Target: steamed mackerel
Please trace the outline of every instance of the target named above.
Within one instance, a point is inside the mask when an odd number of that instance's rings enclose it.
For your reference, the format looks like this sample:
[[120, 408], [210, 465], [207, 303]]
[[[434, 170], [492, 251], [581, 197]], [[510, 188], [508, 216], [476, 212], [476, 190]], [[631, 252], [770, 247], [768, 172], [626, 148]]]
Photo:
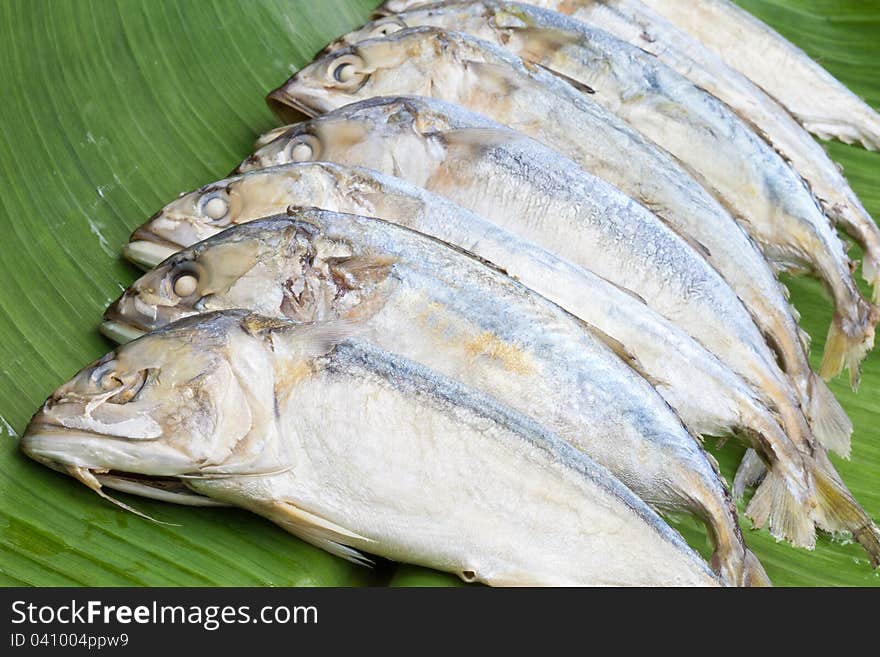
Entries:
[[[459, 33], [450, 33], [431, 28], [410, 28], [395, 33], [384, 39], [371, 40], [335, 52], [306, 67], [270, 97], [318, 113], [358, 97], [375, 95], [387, 90], [404, 89], [415, 94], [437, 96], [498, 120], [568, 155], [588, 171], [603, 178], [656, 213], [684, 236], [700, 235], [709, 245], [692, 244], [707, 256], [723, 264], [740, 298], [750, 300], [752, 317], [770, 339], [792, 380], [819, 440], [845, 454], [849, 448], [850, 425], [824, 384], [810, 371], [801, 335], [780, 287], [764, 259], [733, 219], [701, 186], [668, 155], [609, 112], [551, 74], [538, 69], [528, 70], [522, 62], [498, 47]], [[335, 79], [339, 68], [354, 76], [343, 83], [328, 82]], [[371, 73], [351, 73], [356, 64]]]
[[685, 330], [768, 398], [781, 413], [790, 437], [807, 452], [812, 448], [811, 435], [788, 380], [776, 364], [776, 358], [734, 292], [697, 252], [650, 212], [612, 186], [584, 172], [575, 163], [539, 143], [456, 106], [425, 98], [375, 99], [355, 104], [276, 133], [276, 139], [247, 159], [239, 168], [248, 170], [308, 157], [376, 168], [437, 193], [536, 244], [640, 296], [650, 307]]
[[[742, 74], [728, 66], [720, 57], [638, 0], [534, 0], [528, 4], [557, 11], [601, 29], [657, 57], [660, 61], [725, 103], [752, 126], [807, 182], [826, 214], [860, 245], [864, 252], [862, 275], [873, 288], [874, 302], [880, 301], [880, 230], [849, 184], [838, 166], [788, 111]], [[559, 55], [551, 62], [547, 61], [548, 68], [572, 76], [570, 61], [561, 57], [570, 46], [563, 40], [553, 40], [552, 30], [542, 34], [532, 11], [525, 16], [517, 13], [517, 3], [492, 3], [496, 17], [499, 10], [509, 10], [505, 28], [513, 27], [512, 21], [518, 19], [524, 22], [517, 28], [536, 37], [535, 41], [518, 39], [520, 48], [525, 44], [529, 59], [540, 61], [548, 56], [547, 47], [559, 46]], [[404, 16], [393, 16], [377, 21], [373, 30], [392, 31], [403, 24], [413, 26], [413, 11]], [[433, 10], [438, 14], [455, 3], [445, 3]], [[502, 39], [507, 31], [499, 30]]]
[[[270, 141], [239, 166], [247, 170], [311, 157], [373, 167], [433, 191], [554, 253], [640, 295], [654, 309], [688, 332], [755, 388], [777, 408], [789, 436], [807, 456], [813, 454], [811, 434], [790, 385], [745, 309], [730, 288], [698, 254], [649, 212], [616, 189], [585, 172], [573, 162], [533, 140], [458, 107], [427, 98], [366, 100], [296, 126], [275, 130]], [[847, 508], [846, 518], [836, 512], [816, 520], [821, 528], [851, 529], [872, 555], [880, 554], [871, 520], [843, 488], [820, 499], [819, 511]], [[761, 487], [763, 491], [785, 490], [770, 480]], [[822, 465], [833, 473], [830, 462]]]
[[729, 583], [740, 584], [761, 577], [743, 543], [733, 506], [719, 477], [701, 447], [658, 393], [573, 316], [472, 256], [427, 236], [377, 219], [303, 208], [292, 217], [284, 216], [237, 225], [176, 255], [138, 281], [115, 305], [116, 316], [148, 331], [180, 317], [204, 311], [245, 308], [264, 314], [303, 322], [337, 320], [353, 323], [360, 338], [460, 381], [529, 416], [597, 460], [653, 507], [687, 510], [706, 522], [717, 549], [715, 563]]
[[675, 0], [643, 0], [646, 4], [721, 56], [727, 64], [744, 74], [781, 103], [811, 132], [824, 139], [836, 138], [846, 143], [860, 142], [868, 150], [880, 149], [880, 115], [801, 50], [764, 23], [727, 0], [702, 0], [686, 3]]
[[[395, 16], [406, 25], [458, 30], [511, 51], [533, 63], [557, 73], [588, 91], [587, 97], [618, 116], [678, 159], [698, 181], [721, 201], [761, 245], [768, 257], [786, 267], [815, 272], [831, 293], [836, 311], [828, 339], [822, 375], [833, 376], [848, 362], [854, 386], [858, 378], [858, 364], [872, 345], [877, 312], [863, 299], [856, 285], [844, 245], [803, 181], [775, 151], [723, 103], [702, 90], [651, 55], [605, 32], [553, 12], [523, 4], [487, 1], [449, 4]], [[552, 120], [542, 127], [541, 140], [573, 156], [572, 135], [582, 144], [587, 142], [568, 125], [561, 131]], [[681, 228], [715, 254], [723, 240], [717, 227], [691, 219]], [[284, 92], [296, 96], [303, 94], [308, 105], [316, 79], [300, 72], [301, 85], [291, 84]], [[354, 42], [379, 30], [393, 29], [387, 18], [384, 23], [374, 23], [343, 38], [343, 42]], [[743, 263], [719, 258], [719, 271], [735, 281], [745, 267]], [[764, 316], [761, 289], [742, 297], [757, 318]], [[521, 120], [536, 113], [530, 108], [509, 114]], [[411, 92], [398, 82], [393, 92]], [[631, 195], [630, 188], [609, 179]], [[728, 245], [729, 252], [738, 253], [737, 245]], [[359, 54], [368, 47], [353, 46]]]
[[[527, 418], [435, 372], [368, 345], [350, 341], [336, 345], [340, 337], [328, 326], [298, 326], [237, 311], [189, 319], [117, 349], [61, 387], [34, 417], [20, 446], [33, 459], [72, 475], [101, 494], [123, 482], [135, 482], [143, 494], [173, 478], [186, 487], [183, 504], [195, 498], [238, 506], [262, 515], [309, 543], [360, 564], [370, 560], [360, 551], [452, 572], [467, 580], [496, 585], [718, 585], [718, 580], [682, 539], [626, 487], [591, 460]], [[101, 383], [109, 374], [118, 383], [111, 397]]]
[[[776, 421], [775, 416], [753, 390], [685, 332], [655, 312], [641, 300], [583, 268], [562, 259], [500, 227], [416, 186], [372, 170], [320, 162], [291, 164], [257, 170], [213, 183], [171, 202], [134, 233], [138, 240], [128, 246], [138, 254], [149, 250], [139, 244], [168, 245], [167, 257], [226, 228], [284, 212], [290, 206], [307, 206], [380, 218], [454, 244], [501, 267], [512, 277], [600, 331], [598, 336], [619, 352], [630, 354], [628, 361], [646, 376], [692, 431], [705, 436], [738, 436], [759, 451], [791, 494], [787, 504], [775, 505], [772, 517], [758, 506], [746, 509], [756, 525], [769, 520], [771, 533], [801, 546], [813, 546], [815, 534], [810, 510], [815, 500], [804, 460]], [[171, 286], [152, 286], [169, 292], [156, 301], [138, 293], [138, 284], [128, 292], [127, 302], [116, 305], [107, 311], [102, 329], [110, 338], [124, 341], [140, 332], [129, 325], [150, 307], [157, 313], [176, 303]], [[211, 283], [200, 278], [199, 286], [213, 287]], [[158, 276], [172, 276], [164, 266]], [[206, 302], [216, 308], [217, 296]]]

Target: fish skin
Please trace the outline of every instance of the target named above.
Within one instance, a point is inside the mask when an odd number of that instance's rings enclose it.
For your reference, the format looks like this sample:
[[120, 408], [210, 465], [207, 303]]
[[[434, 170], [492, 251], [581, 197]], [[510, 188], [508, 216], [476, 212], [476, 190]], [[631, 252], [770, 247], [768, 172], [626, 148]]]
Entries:
[[[320, 162], [289, 164], [262, 169], [212, 183], [172, 201], [137, 231], [144, 237], [149, 234], [184, 249], [193, 233], [207, 238], [226, 227], [285, 212], [289, 206], [307, 206], [380, 218], [453, 244], [495, 264], [528, 287], [599, 330], [598, 338], [611, 337], [612, 348], [624, 348], [637, 362], [633, 363], [652, 383], [693, 432], [705, 436], [737, 436], [762, 452], [764, 459], [783, 474], [802, 518], [798, 532], [784, 537], [782, 522], [773, 522], [770, 531], [801, 546], [814, 545], [813, 523], [809, 515], [815, 500], [802, 456], [780, 427], [767, 404], [735, 374], [685, 332], [654, 311], [641, 299], [582, 268], [562, 259], [460, 207], [401, 180], [367, 169]], [[141, 283], [137, 281], [106, 313], [105, 320], [139, 326], [145, 306], [153, 306], [147, 320], [178, 301], [165, 294], [156, 300], [152, 294], [140, 295]], [[230, 210], [220, 225], [203, 210], [219, 193]], [[161, 266], [145, 280], [170, 277], [170, 266]], [[146, 283], [144, 287], [167, 290], [168, 286]]]
[[[811, 412], [820, 440], [847, 454], [850, 428], [827, 436], [822, 429], [842, 424], [824, 418], [842, 416], [839, 405], [832, 403], [831, 413], [815, 399], [834, 399], [810, 371], [798, 329], [779, 285], [762, 256], [721, 205], [666, 153], [616, 117], [550, 73], [523, 65], [522, 61], [494, 45], [460, 33], [445, 32], [428, 26], [400, 30], [385, 38], [360, 42], [356, 47], [339, 49], [303, 69], [270, 96], [280, 103], [291, 102], [303, 109], [321, 112], [363, 96], [396, 92], [429, 95], [460, 104], [534, 137], [575, 160], [590, 172], [610, 182], [660, 216], [682, 234], [697, 235], [709, 242], [708, 250], [737, 287], [738, 294], [752, 304], [752, 317], [772, 339], [795, 383], [800, 403]], [[328, 69], [357, 57], [371, 73], [349, 94], [327, 84]], [[838, 327], [849, 328], [855, 324], [839, 318], [831, 325], [835, 336], [843, 336]], [[841, 356], [840, 346], [850, 343], [840, 339], [831, 341], [829, 352]], [[871, 343], [874, 328], [867, 322], [864, 348]]]
[[[141, 278], [133, 292], [119, 301], [117, 311], [145, 329], [157, 328], [167, 321], [203, 311], [246, 308], [262, 314], [303, 322], [340, 321], [355, 324], [360, 338], [472, 386], [540, 422], [606, 467], [655, 508], [688, 510], [707, 522], [721, 554], [720, 567], [730, 582], [742, 583], [747, 559], [734, 509], [725, 488], [702, 448], [659, 394], [573, 316], [470, 255], [427, 236], [381, 220], [303, 208], [285, 216], [238, 225], [172, 257], [165, 265]], [[157, 298], [157, 291], [167, 288], [183, 272], [198, 272], [199, 288], [185, 301]], [[137, 310], [150, 302], [162, 311], [152, 322]], [[233, 279], [228, 272], [242, 272]]]
[[408, 98], [364, 101], [293, 127], [250, 157], [239, 167], [246, 170], [279, 163], [288, 159], [291, 148], [306, 138], [318, 145], [317, 157], [352, 165], [366, 165], [400, 177], [440, 195], [643, 298], [656, 311], [686, 331], [773, 402], [785, 416], [789, 436], [807, 452], [813, 443], [793, 390], [743, 305], [725, 282], [698, 254], [654, 216], [610, 185], [585, 173], [574, 163], [531, 139], [511, 132], [466, 110], [435, 100]]
[[[784, 268], [815, 272], [831, 292], [837, 313], [830, 350], [833, 354], [843, 330], [853, 355], [846, 359], [828, 357], [822, 373], [835, 376], [834, 366], [856, 362], [850, 374], [854, 384], [859, 379], [857, 363], [873, 345], [873, 327], [879, 315], [858, 292], [844, 245], [801, 178], [774, 149], [728, 107], [647, 52], [598, 29], [556, 13], [521, 3], [487, 1], [452, 3], [398, 15], [369, 25], [342, 38], [337, 51], [391, 25], [457, 30], [507, 50], [588, 90], [587, 98], [612, 112], [672, 155], [736, 217], [772, 260]], [[731, 229], [720, 231], [718, 217], [711, 223], [685, 215], [672, 219], [676, 226], [706, 246], [716, 267], [734, 286], [759, 323], [779, 306], [780, 291], [772, 273], [742, 234], [737, 243], [729, 243]], [[782, 352], [797, 381], [809, 381], [809, 366], [790, 316], [784, 346], [794, 353]], [[542, 126], [540, 139], [561, 151], [572, 138], [550, 126]], [[743, 271], [752, 271], [754, 266], [763, 270], [762, 286], [740, 286]], [[607, 179], [638, 200], [639, 180]], [[786, 319], [772, 315], [764, 330], [775, 329]], [[752, 252], [752, 267], [737, 255]], [[732, 218], [721, 212], [728, 225]], [[522, 109], [512, 116], [523, 118]], [[576, 155], [570, 147], [565, 154]]]
[[650, 7], [717, 53], [732, 67], [738, 70], [779, 101], [811, 132], [823, 139], [837, 139], [848, 144], [859, 142], [868, 150], [880, 149], [880, 115], [803, 51], [760, 20], [727, 0], [702, 0], [684, 5], [674, 0], [642, 0]]
[[864, 252], [862, 275], [873, 288], [873, 303], [880, 301], [880, 230], [847, 181], [840, 168], [788, 111], [744, 75], [730, 67], [714, 52], [638, 0], [534, 0], [528, 4], [563, 12], [572, 18], [593, 25], [650, 53], [701, 88], [720, 99], [751, 125], [807, 182], [826, 215], [860, 245]]
[[[304, 142], [310, 145], [313, 157], [355, 165], [366, 164], [430, 190], [641, 296], [656, 310], [687, 331], [776, 405], [788, 434], [807, 457], [825, 454], [816, 447], [792, 389], [738, 298], [710, 266], [651, 214], [615, 189], [583, 172], [577, 165], [539, 143], [456, 106], [427, 98], [370, 99], [285, 130], [239, 165], [243, 171], [288, 161]], [[823, 529], [855, 531], [874, 562], [880, 560], [880, 543], [874, 540], [872, 521], [840, 482], [829, 461], [820, 459], [813, 480], [830, 490], [821, 503], [838, 511], [815, 518]], [[761, 488], [776, 493], [754, 497], [749, 508], [760, 518], [759, 509], [775, 508], [782, 487], [779, 479], [766, 478]], [[663, 259], [659, 243], [669, 247], [678, 255]], [[620, 257], [627, 247], [634, 250], [629, 257]]]
[[[466, 580], [498, 585], [720, 585], [719, 580], [675, 532], [612, 475], [550, 432], [492, 399], [417, 364], [351, 339], [327, 325], [301, 326], [233, 310], [184, 320], [117, 349], [103, 360], [121, 380], [130, 380], [147, 368], [153, 373], [130, 402], [111, 404], [89, 366], [51, 398], [29, 426], [20, 444], [25, 453], [43, 463], [78, 474], [107, 469], [141, 476], [147, 486], [155, 469], [178, 478], [194, 492], [259, 513], [304, 539], [338, 555], [362, 563], [367, 560], [358, 550], [457, 573]], [[122, 413], [140, 414], [165, 428], [161, 436], [147, 443], [95, 424], [96, 434], [82, 433], [59, 424], [57, 415], [87, 417], [83, 407], [91, 401], [93, 414], [112, 404]], [[158, 455], [153, 466], [143, 466], [140, 456], [147, 452]]]

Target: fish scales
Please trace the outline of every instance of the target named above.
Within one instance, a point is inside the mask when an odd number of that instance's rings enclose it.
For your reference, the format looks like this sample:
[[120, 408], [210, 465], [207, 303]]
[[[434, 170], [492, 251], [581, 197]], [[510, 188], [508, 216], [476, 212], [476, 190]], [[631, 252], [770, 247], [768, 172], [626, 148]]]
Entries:
[[[169, 265], [146, 275], [131, 295], [119, 301], [122, 316], [135, 317], [139, 292], [147, 299], [182, 272], [198, 271], [205, 293], [196, 303], [156, 306], [162, 311], [152, 324], [143, 316], [141, 328], [151, 328], [190, 313], [241, 306], [302, 321], [333, 319], [355, 322], [368, 341], [471, 385], [532, 417], [594, 457], [656, 507], [687, 508], [709, 522], [728, 581], [742, 582], [747, 559], [725, 489], [702, 449], [660, 395], [574, 317], [479, 260], [428, 237], [379, 220], [307, 209], [294, 212], [299, 222], [288, 216], [238, 225], [171, 259]], [[240, 277], [230, 281], [228, 261], [241, 259]]]
[[[186, 484], [190, 496], [242, 507], [263, 515], [299, 537], [337, 555], [361, 563], [369, 561], [361, 551], [454, 572], [466, 580], [498, 585], [719, 585], [719, 580], [671, 528], [608, 472], [535, 423], [487, 397], [416, 364], [344, 337], [327, 326], [293, 325], [234, 310], [186, 320], [119, 348], [63, 386], [34, 418], [22, 440], [22, 449], [32, 458], [70, 474], [104, 494], [92, 471], [115, 470], [149, 489], [155, 469]], [[145, 445], [142, 439], [130, 440], [121, 424], [88, 424], [87, 432], [69, 428], [65, 419], [84, 412], [89, 401], [92, 414], [112, 405], [116, 414], [139, 415], [173, 428]], [[123, 401], [106, 395], [103, 368], [127, 384], [120, 395], [137, 385], [138, 391]], [[156, 456], [153, 467], [135, 454], [135, 446]], [[256, 461], [235, 462], [241, 444]], [[158, 375], [130, 383], [145, 366]], [[205, 419], [183, 426], [173, 418], [180, 415]], [[285, 376], [290, 369], [304, 372], [294, 381]]]
[[880, 230], [847, 181], [840, 168], [786, 109], [740, 72], [731, 67], [714, 52], [639, 0], [536, 0], [530, 4], [556, 11], [604, 30], [650, 53], [701, 88], [723, 101], [756, 129], [805, 180], [829, 217], [860, 245], [864, 252], [862, 275], [874, 289], [874, 303], [879, 301]]
[[[289, 164], [257, 170], [213, 183], [169, 203], [136, 232], [137, 238], [177, 244], [168, 250], [168, 256], [185, 247], [194, 232], [207, 237], [232, 224], [241, 224], [285, 211], [289, 206], [308, 206], [381, 218], [435, 237], [468, 250], [504, 269], [509, 275], [599, 330], [600, 339], [608, 339], [614, 349], [626, 349], [628, 361], [646, 375], [691, 430], [707, 436], [737, 435], [759, 450], [775, 469], [781, 471], [796, 502], [786, 506], [786, 513], [801, 516], [801, 522], [773, 520], [770, 531], [799, 545], [811, 545], [814, 534], [808, 506], [814, 502], [802, 457], [777, 423], [768, 401], [760, 399], [743, 381], [686, 333], [648, 307], [643, 300], [591, 273], [446, 200], [399, 180], [368, 169], [319, 162]], [[133, 285], [105, 314], [104, 332], [111, 338], [126, 341], [151, 325], [150, 319], [164, 307], [184, 302], [167, 295], [153, 300], [146, 290], [163, 286], [148, 282], [158, 277], [151, 275]], [[220, 223], [204, 209], [219, 198], [228, 208]], [[177, 276], [173, 265], [160, 267], [158, 276], [170, 281]], [[155, 305], [146, 322], [141, 319], [144, 306]], [[784, 536], [786, 528], [796, 527], [798, 532]], [[213, 283], [201, 280], [198, 285], [213, 288]]]
[[869, 150], [880, 149], [880, 115], [830, 74], [808, 55], [757, 18], [726, 0], [700, 0], [686, 6], [674, 0], [642, 0], [649, 6], [722, 57], [727, 64], [738, 70], [780, 101], [807, 129], [823, 139], [838, 139], [846, 143], [860, 143]]
[[[826, 387], [811, 372], [798, 328], [780, 286], [763, 257], [726, 211], [702, 187], [667, 154], [601, 106], [539, 67], [528, 68], [518, 59], [486, 41], [432, 27], [415, 27], [398, 31], [385, 38], [363, 41], [354, 46], [335, 50], [301, 71], [269, 96], [277, 105], [286, 102], [315, 114], [370, 95], [405, 93], [425, 94], [460, 103], [534, 137], [569, 156], [590, 171], [612, 183], [669, 222], [680, 233], [691, 237], [747, 304], [753, 319], [771, 339], [788, 372], [821, 440], [843, 453], [848, 453], [848, 424]], [[871, 345], [873, 332], [872, 313], [855, 289], [848, 266], [836, 259], [838, 292], [853, 292], [846, 301], [838, 294], [838, 317], [832, 328], [839, 340], [830, 340], [828, 353], [840, 356], [845, 334], [853, 336], [857, 362]], [[344, 67], [363, 61], [362, 81], [353, 89], [326, 81], [340, 61]], [[653, 97], [641, 86], [630, 94], [633, 100]], [[824, 234], [835, 241], [839, 251], [842, 247], [838, 237]], [[605, 59], [599, 69], [609, 68], [612, 63]], [[402, 59], [401, 49], [411, 55]], [[818, 218], [829, 228], [820, 212]], [[783, 240], [780, 230], [773, 233]]]

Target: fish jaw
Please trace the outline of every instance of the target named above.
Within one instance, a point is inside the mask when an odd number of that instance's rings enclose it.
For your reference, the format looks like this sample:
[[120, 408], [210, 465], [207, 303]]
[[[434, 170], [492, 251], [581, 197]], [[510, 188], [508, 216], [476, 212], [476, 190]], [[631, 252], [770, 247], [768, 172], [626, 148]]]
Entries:
[[288, 91], [293, 81], [286, 82], [268, 94], [266, 98], [266, 102], [271, 111], [282, 121], [286, 124], [293, 124], [301, 122], [322, 113], [310, 104], [298, 99]]
[[69, 473], [70, 468], [80, 468], [94, 472], [116, 471], [153, 476], [175, 476], [192, 470], [192, 462], [186, 456], [174, 449], [153, 441], [144, 441], [140, 444], [133, 440], [85, 430], [73, 429], [56, 424], [48, 423], [36, 418], [28, 427], [20, 443], [21, 450], [30, 458], [58, 471]]
[[[103, 321], [99, 329], [104, 336], [118, 344], [124, 344], [138, 338], [154, 329], [195, 313], [188, 313], [178, 306], [173, 308], [146, 304], [139, 301], [139, 291], [133, 286], [107, 308], [103, 316]], [[148, 314], [146, 308], [153, 312]]]
[[117, 344], [124, 344], [145, 335], [146, 331], [125, 322], [113, 321], [104, 321], [99, 327], [99, 331], [107, 338]]
[[[222, 502], [216, 501], [192, 490], [179, 478], [137, 473], [133, 471], [122, 472], [104, 466], [98, 467], [91, 464], [110, 461], [108, 449], [108, 437], [86, 431], [81, 432], [45, 423], [36, 417], [29, 426], [19, 446], [25, 455], [39, 463], [76, 479], [106, 499], [126, 510], [145, 517], [142, 513], [107, 495], [102, 489], [107, 488], [151, 499], [191, 506], [227, 506]], [[165, 453], [158, 466], [174, 470], [182, 469], [186, 464], [180, 461], [180, 455], [169, 451]], [[142, 469], [157, 467], [155, 460], [131, 460], [130, 464], [138, 463]], [[119, 461], [118, 454], [112, 460], [120, 466], [127, 465]]]
[[129, 242], [123, 248], [123, 254], [125, 258], [143, 270], [150, 270], [181, 249], [183, 246], [159, 236], [151, 227], [160, 217], [155, 215], [151, 220], [135, 231], [132, 235]]

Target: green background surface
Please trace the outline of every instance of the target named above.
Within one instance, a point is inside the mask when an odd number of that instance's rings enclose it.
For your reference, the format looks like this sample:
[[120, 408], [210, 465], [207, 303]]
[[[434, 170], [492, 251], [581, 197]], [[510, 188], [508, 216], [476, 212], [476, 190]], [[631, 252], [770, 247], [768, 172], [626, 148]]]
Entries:
[[[353, 566], [302, 543], [263, 520], [240, 511], [193, 509], [130, 498], [125, 500], [170, 525], [156, 525], [115, 508], [73, 480], [26, 460], [17, 450], [17, 439], [33, 412], [59, 384], [111, 347], [95, 330], [102, 311], [137, 275], [118, 255], [131, 230], [177, 194], [223, 176], [248, 153], [256, 135], [276, 125], [262, 97], [333, 38], [364, 21], [374, 0], [236, 2], [225, 0], [0, 0], [0, 183], [0, 585], [352, 585], [356, 584], [445, 585], [459, 580], [421, 569], [383, 564], [373, 571]], [[791, 38], [875, 107], [880, 105], [880, 1], [743, 0], [741, 4]], [[859, 547], [823, 536], [812, 554], [774, 541], [766, 532], [746, 530], [747, 539], [777, 585], [880, 585]], [[854, 395], [841, 379], [832, 384], [856, 426], [852, 462], [836, 461], [846, 482], [872, 516], [880, 519], [880, 403], [880, 354], [867, 360], [860, 392]], [[873, 184], [880, 173], [880, 155], [835, 143], [828, 146], [870, 211], [880, 217], [880, 193]], [[788, 282], [814, 344], [814, 357], [821, 353], [831, 308], [816, 282], [801, 279]], [[701, 551], [707, 553], [706, 537], [692, 520], [672, 516], [669, 520]], [[732, 444], [713, 450], [729, 478], [742, 449]]]

